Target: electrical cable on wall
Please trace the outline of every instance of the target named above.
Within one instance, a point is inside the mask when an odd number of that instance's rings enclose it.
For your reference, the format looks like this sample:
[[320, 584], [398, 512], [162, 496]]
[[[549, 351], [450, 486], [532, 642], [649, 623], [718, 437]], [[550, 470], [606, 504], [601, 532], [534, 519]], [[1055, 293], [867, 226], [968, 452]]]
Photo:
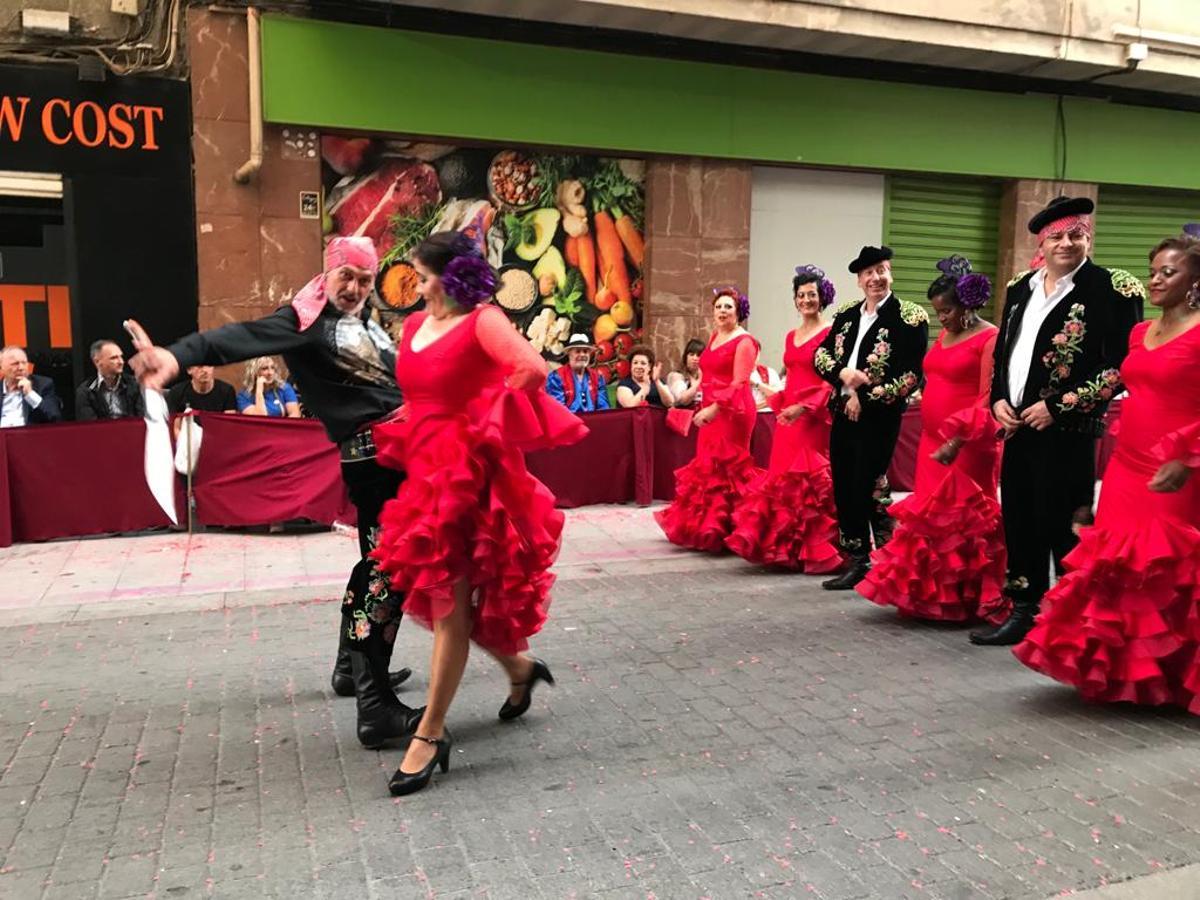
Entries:
[[174, 67], [178, 59], [184, 6], [184, 0], [146, 0], [146, 8], [135, 20], [126, 26], [125, 34], [118, 40], [92, 39], [78, 35], [67, 36], [59, 41], [40, 39], [37, 43], [27, 40], [0, 40], [0, 60], [28, 63], [48, 63], [78, 60], [87, 57], [98, 57], [111, 72], [121, 75], [168, 71]]

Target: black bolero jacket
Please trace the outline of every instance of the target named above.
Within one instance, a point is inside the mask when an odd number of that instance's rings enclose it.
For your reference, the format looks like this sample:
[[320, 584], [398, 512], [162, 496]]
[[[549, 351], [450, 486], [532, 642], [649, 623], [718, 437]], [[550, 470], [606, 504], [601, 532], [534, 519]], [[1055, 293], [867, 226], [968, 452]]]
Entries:
[[[1140, 281], [1126, 271], [1104, 269], [1087, 260], [1074, 276], [1074, 288], [1052, 309], [1039, 329], [1019, 411], [1044, 400], [1058, 427], [1100, 435], [1103, 429], [1103, 416], [1110, 399], [1121, 391], [1119, 368], [1127, 352], [1130, 330], [1141, 319], [1145, 290]], [[1008, 382], [1010, 355], [1018, 336], [1022, 316], [1032, 295], [1032, 271], [1018, 276], [1008, 288], [1005, 306], [995, 346], [995, 362], [990, 401], [1011, 400]]]
[[858, 390], [858, 395], [864, 411], [894, 409], [898, 414], [905, 407], [908, 397], [922, 385], [922, 364], [928, 342], [928, 316], [921, 306], [901, 300], [892, 294], [878, 308], [878, 318], [870, 327], [855, 360], [848, 359], [858, 335], [860, 300], [845, 304], [836, 313], [829, 333], [815, 352], [814, 367], [818, 374], [837, 389], [841, 388], [840, 372], [847, 367], [860, 369], [870, 377], [870, 384]]

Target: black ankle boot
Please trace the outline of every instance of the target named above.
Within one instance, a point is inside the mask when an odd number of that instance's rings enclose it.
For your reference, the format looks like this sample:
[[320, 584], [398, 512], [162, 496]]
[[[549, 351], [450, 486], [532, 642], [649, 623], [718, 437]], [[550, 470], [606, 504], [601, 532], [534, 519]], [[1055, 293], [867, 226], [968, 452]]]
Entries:
[[[351, 658], [350, 642], [348, 637], [349, 619], [343, 616], [339, 621], [339, 643], [331, 680], [331, 687], [336, 696], [351, 697], [355, 696], [355, 689]], [[393, 689], [403, 684], [413, 673], [408, 667], [389, 674], [390, 685]], [[390, 651], [387, 655], [390, 661]]]
[[350, 651], [353, 679], [357, 704], [357, 736], [365, 748], [378, 749], [388, 740], [407, 737], [413, 733], [425, 709], [414, 709], [400, 702], [388, 684], [386, 660], [380, 650], [381, 641], [373, 636], [363, 643], [363, 649]]
[[998, 626], [972, 631], [969, 635], [970, 642], [976, 645], [987, 646], [1010, 646], [1020, 643], [1032, 628], [1039, 608], [1039, 600], [1029, 597], [1027, 592], [1013, 593], [1012, 597], [1012, 609], [1007, 619]]
[[853, 590], [858, 583], [864, 579], [870, 570], [870, 564], [869, 555], [862, 551], [848, 554], [846, 566], [840, 574], [822, 583], [822, 589], [836, 591]]

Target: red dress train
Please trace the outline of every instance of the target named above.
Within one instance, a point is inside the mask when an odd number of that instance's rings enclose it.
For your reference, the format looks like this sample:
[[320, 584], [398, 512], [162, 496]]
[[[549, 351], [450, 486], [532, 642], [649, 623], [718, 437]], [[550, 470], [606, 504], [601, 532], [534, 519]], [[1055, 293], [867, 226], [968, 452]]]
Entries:
[[[877, 604], [894, 606], [904, 615], [936, 621], [963, 621], [980, 618], [1001, 622], [1007, 612], [1001, 599], [1006, 560], [1001, 513], [997, 497], [999, 450], [995, 425], [986, 407], [996, 330], [990, 328], [949, 347], [943, 346], [944, 330], [925, 357], [924, 370], [927, 380], [921, 399], [922, 432], [918, 452], [914, 493], [891, 509], [898, 524], [890, 541], [872, 554], [872, 569], [856, 590]], [[952, 437], [965, 441], [950, 467], [932, 460], [932, 454]]]
[[1150, 323], [1140, 323], [1130, 334], [1130, 351], [1120, 371], [1130, 396], [1122, 403], [1116, 447], [1104, 473], [1095, 524], [1083, 530], [1079, 544], [1064, 560], [1069, 571], [1043, 598], [1041, 612], [1027, 637], [1013, 651], [1029, 667], [1075, 687], [1091, 700], [1178, 705], [1200, 715], [1200, 478], [1194, 475], [1175, 493], [1151, 493], [1147, 485], [1164, 462], [1178, 459], [1194, 470], [1200, 466], [1200, 395], [1191, 381], [1200, 363], [1200, 327], [1196, 327], [1152, 350], [1143, 341]]
[[748, 449], [757, 413], [749, 382], [759, 351], [759, 343], [750, 335], [744, 332], [713, 349], [713, 334], [700, 357], [702, 409], [716, 404], [717, 413], [711, 422], [699, 429], [696, 454], [692, 461], [675, 471], [675, 497], [671, 504], [655, 513], [655, 519], [671, 542], [688, 548], [710, 552], [721, 552], [732, 529], [733, 510], [758, 470]]
[[549, 571], [559, 550], [564, 519], [550, 491], [527, 471], [523, 451], [574, 443], [587, 433], [581, 421], [544, 393], [544, 362], [496, 308], [485, 305], [467, 314], [459, 324], [418, 351], [411, 342], [426, 316], [422, 311], [408, 317], [395, 371], [406, 400], [407, 418], [374, 429], [380, 461], [403, 469], [407, 476], [398, 493], [382, 510], [379, 546], [371, 553], [404, 596], [403, 611], [427, 626], [454, 610], [453, 586], [465, 578], [475, 590], [472, 641], [499, 653], [512, 654], [527, 648], [527, 639], [544, 625], [554, 576]]
[[787, 334], [784, 358], [786, 376], [785, 391], [770, 398], [775, 413], [797, 403], [804, 403], [809, 409], [791, 424], [777, 424], [767, 470], [759, 472], [742, 497], [733, 514], [734, 531], [725, 542], [732, 551], [750, 562], [814, 574], [834, 572], [842, 566], [828, 455], [831, 419], [827, 404], [831, 387], [816, 373], [813, 363], [814, 353], [830, 329], [826, 327], [797, 347], [794, 331]]

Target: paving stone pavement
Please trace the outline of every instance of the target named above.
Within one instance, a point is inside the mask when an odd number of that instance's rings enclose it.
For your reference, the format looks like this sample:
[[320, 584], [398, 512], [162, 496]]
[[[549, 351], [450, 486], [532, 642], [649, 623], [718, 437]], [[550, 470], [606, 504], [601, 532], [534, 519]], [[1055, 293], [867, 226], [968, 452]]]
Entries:
[[[474, 654], [450, 722], [456, 740], [450, 772], [420, 794], [394, 801], [384, 786], [403, 751], [366, 752], [354, 738], [354, 701], [334, 697], [327, 686], [337, 608], [333, 599], [141, 613], [0, 627], [0, 898], [396, 898], [423, 897], [556, 898], [1042, 898], [1200, 863], [1200, 721], [1181, 712], [1093, 706], [1020, 666], [1006, 650], [970, 648], [962, 629], [908, 623], [854, 595], [822, 593], [816, 580], [679, 554], [623, 567], [577, 566], [558, 585], [550, 623], [533, 647], [553, 667], [558, 687], [539, 690], [529, 715], [514, 724], [495, 719], [507, 687], [484, 655]], [[406, 622], [396, 656], [419, 673], [403, 696], [419, 702], [429, 635]]]

